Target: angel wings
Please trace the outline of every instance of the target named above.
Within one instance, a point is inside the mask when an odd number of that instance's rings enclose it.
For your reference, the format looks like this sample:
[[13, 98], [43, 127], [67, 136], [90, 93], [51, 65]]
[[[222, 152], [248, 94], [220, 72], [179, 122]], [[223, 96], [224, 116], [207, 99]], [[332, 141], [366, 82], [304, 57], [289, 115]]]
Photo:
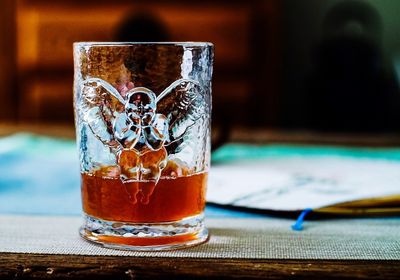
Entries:
[[88, 124], [94, 135], [104, 144], [109, 146], [111, 150], [117, 152], [125, 149], [132, 150], [140, 154], [147, 150], [156, 151], [165, 146], [169, 153], [173, 153], [176, 148], [183, 142], [183, 138], [197, 121], [208, 114], [203, 88], [195, 81], [187, 79], [181, 79], [174, 82], [157, 96], [150, 89], [143, 87], [134, 87], [120, 92], [107, 82], [97, 78], [91, 78], [81, 82], [81, 99], [80, 110], [83, 118]]

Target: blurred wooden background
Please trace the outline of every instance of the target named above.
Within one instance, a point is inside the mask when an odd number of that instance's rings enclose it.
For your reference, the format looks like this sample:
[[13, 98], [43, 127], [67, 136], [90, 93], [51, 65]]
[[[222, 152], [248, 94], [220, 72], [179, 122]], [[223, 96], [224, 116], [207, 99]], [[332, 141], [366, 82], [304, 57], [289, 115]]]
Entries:
[[[209, 41], [215, 44], [215, 57], [213, 87], [213, 127], [221, 127], [220, 131], [228, 131], [230, 126], [296, 129], [309, 129], [318, 131], [370, 133], [400, 132], [400, 39], [398, 35], [400, 28], [400, 0], [251, 0], [200, 0], [116, 0], [112, 1], [102, 0], [0, 0], [0, 122], [11, 121], [40, 123], [47, 122], [73, 124], [72, 85], [73, 74], [72, 43], [78, 41], [118, 41], [121, 28], [129, 19], [145, 14], [150, 15], [164, 28], [168, 41]], [[147, 28], [124, 28], [134, 33]]]
[[[279, 63], [275, 54], [279, 51], [278, 40], [279, 1], [247, 1], [243, 0], [227, 1], [213, 1], [209, 0], [197, 1], [159, 1], [155, 0], [143, 1], [113, 0], [115, 1], [91, 0], [86, 1], [66, 0], [59, 1], [43, 0], [2, 0], [0, 6], [0, 50], [2, 55], [0, 59], [0, 96], [2, 100], [0, 104], [0, 120], [16, 120], [24, 122], [60, 122], [73, 123], [72, 104], [72, 84], [73, 74], [72, 43], [76, 41], [114, 41], [120, 24], [130, 15], [144, 11], [153, 15], [165, 26], [171, 41], [209, 41], [215, 44], [215, 62], [213, 88], [214, 113], [218, 118], [244, 124], [249, 121], [249, 114], [253, 111], [261, 112], [263, 120], [272, 125], [276, 120], [276, 94], [278, 85], [277, 78]], [[254, 113], [252, 119], [258, 119]]]

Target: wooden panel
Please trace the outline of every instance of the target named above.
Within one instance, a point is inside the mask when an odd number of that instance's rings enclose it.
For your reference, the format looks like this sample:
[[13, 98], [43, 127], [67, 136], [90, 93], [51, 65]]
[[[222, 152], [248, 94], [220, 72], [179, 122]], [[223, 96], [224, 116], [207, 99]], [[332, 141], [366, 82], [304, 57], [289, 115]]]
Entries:
[[19, 1], [20, 5], [18, 11], [18, 66], [21, 71], [34, 68], [72, 68], [72, 44], [76, 41], [108, 41], [112, 40], [113, 31], [123, 14], [125, 10], [121, 8], [110, 8], [93, 6], [89, 11], [89, 7], [56, 5], [50, 6], [45, 5], [23, 6], [24, 1]]
[[0, 121], [14, 119], [16, 116], [17, 92], [15, 58], [15, 32], [14, 15], [15, 9], [13, 0], [1, 0], [0, 3], [0, 101]]
[[[217, 2], [208, 0], [200, 2], [196, 1], [130, 1], [126, 0], [108, 1], [83, 1], [17, 0], [17, 57], [21, 88], [20, 93], [22, 97], [20, 103], [33, 102], [31, 113], [20, 110], [22, 119], [48, 119], [46, 109], [42, 106], [51, 106], [47, 102], [54, 101], [53, 107], [61, 107], [60, 100], [71, 100], [72, 58], [72, 43], [76, 41], [113, 41], [117, 30], [122, 21], [138, 12], [149, 12], [159, 18], [164, 23], [172, 41], [212, 41], [215, 46], [215, 57], [213, 87], [214, 111], [221, 115], [226, 115], [233, 111], [230, 121], [244, 122], [255, 114], [249, 114], [246, 104], [251, 100], [260, 100], [259, 104], [271, 115], [276, 106], [268, 106], [273, 103], [264, 95], [273, 96], [276, 82], [275, 62], [264, 54], [271, 50], [262, 45], [255, 47], [259, 39], [270, 35], [258, 32], [258, 22], [254, 21], [254, 11], [260, 10], [258, 14], [265, 14], [266, 18], [275, 20], [274, 14], [277, 6], [276, 1], [230, 1]], [[56, 83], [57, 92], [62, 98], [49, 98], [51, 83]], [[53, 79], [46, 78], [47, 85], [39, 81], [42, 75], [47, 76], [52, 73], [60, 73]], [[269, 46], [274, 45], [274, 40], [268, 37]], [[65, 120], [72, 121], [72, 115], [64, 115], [70, 118]], [[254, 84], [261, 85], [256, 88]], [[271, 28], [276, 28], [271, 24]]]
[[37, 1], [36, 5], [29, 5], [29, 1], [19, 1], [18, 12], [18, 65], [23, 69], [34, 67], [72, 67], [72, 42], [77, 41], [112, 41], [117, 27], [126, 16], [132, 13], [149, 10], [164, 22], [171, 36], [171, 41], [211, 41], [216, 45], [217, 64], [227, 64], [239, 66], [245, 65], [249, 58], [248, 51], [250, 11], [249, 7], [227, 7], [223, 5], [210, 4], [206, 6], [190, 7], [167, 4], [130, 5], [126, 3], [109, 5], [70, 5], [63, 3], [55, 5], [41, 4]]
[[214, 4], [210, 6], [205, 5], [192, 7], [188, 9], [183, 6], [164, 7], [156, 6], [154, 10], [166, 24], [172, 36], [172, 40], [183, 41], [208, 41], [214, 43], [215, 49], [216, 64], [227, 65], [238, 67], [242, 67], [248, 64], [249, 60], [249, 34], [251, 10], [251, 6], [243, 5], [241, 6]]
[[71, 124], [73, 119], [72, 76], [70, 79], [63, 77], [59, 78], [52, 76], [41, 75], [40, 78], [34, 78], [27, 80], [21, 93], [21, 102], [19, 106], [20, 117], [25, 121], [34, 122], [46, 121], [47, 122], [64, 122], [69, 121]]

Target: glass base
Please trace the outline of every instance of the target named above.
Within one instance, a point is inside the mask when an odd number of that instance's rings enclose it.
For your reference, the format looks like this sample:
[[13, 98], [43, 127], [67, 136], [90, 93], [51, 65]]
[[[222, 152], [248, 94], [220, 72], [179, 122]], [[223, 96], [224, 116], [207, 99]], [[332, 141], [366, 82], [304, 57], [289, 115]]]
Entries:
[[208, 231], [204, 225], [204, 214], [194, 216], [177, 221], [158, 223], [130, 223], [109, 221], [100, 219], [84, 214], [84, 223], [79, 232], [82, 237], [87, 240], [108, 248], [145, 251], [154, 251], [178, 249], [185, 248], [201, 244], [208, 240]]

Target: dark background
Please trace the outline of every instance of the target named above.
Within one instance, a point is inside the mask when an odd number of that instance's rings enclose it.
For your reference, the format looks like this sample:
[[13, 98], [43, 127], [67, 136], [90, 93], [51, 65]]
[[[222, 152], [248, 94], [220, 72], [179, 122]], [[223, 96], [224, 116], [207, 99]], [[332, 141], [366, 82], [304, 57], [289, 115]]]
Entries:
[[102, 1], [1, 0], [0, 8], [0, 122], [31, 123], [62, 123], [73, 124], [72, 101], [72, 82], [73, 76], [72, 43], [76, 41], [209, 41], [215, 43], [215, 62], [213, 88], [213, 110], [214, 124], [227, 130], [231, 127], [256, 127], [284, 129], [303, 129], [319, 131], [380, 133], [400, 131], [400, 94], [399, 90], [400, 58], [400, 1], [394, 0], [327, 0], [213, 1], [209, 0], [195, 1], [130, 1], [126, 0]]

